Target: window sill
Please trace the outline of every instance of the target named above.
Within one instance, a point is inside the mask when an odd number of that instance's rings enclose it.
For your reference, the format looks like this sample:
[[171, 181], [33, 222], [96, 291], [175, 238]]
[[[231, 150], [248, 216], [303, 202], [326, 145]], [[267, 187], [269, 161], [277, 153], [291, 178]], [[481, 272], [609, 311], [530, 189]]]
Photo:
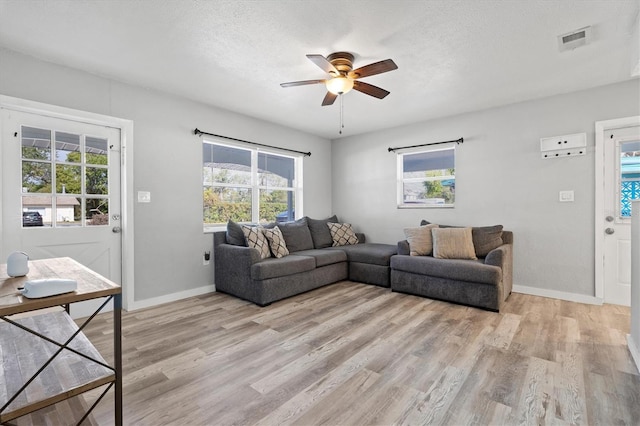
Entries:
[[455, 205], [436, 205], [416, 204], [400, 204], [402, 205], [397, 205], [397, 209], [451, 209], [455, 208]]

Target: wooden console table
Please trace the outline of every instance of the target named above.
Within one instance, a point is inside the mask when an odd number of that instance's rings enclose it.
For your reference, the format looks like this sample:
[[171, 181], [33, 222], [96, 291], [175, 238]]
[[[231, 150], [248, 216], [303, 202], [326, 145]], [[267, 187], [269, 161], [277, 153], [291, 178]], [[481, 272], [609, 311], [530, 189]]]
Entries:
[[[45, 407], [105, 385], [106, 389], [78, 423], [82, 423], [105, 394], [114, 386], [115, 423], [122, 426], [122, 418], [121, 287], [68, 257], [42, 260], [29, 261], [29, 274], [25, 277], [9, 278], [6, 272], [6, 265], [0, 265], [0, 341], [0, 425]], [[114, 366], [108, 364], [81, 331], [110, 300], [113, 300], [114, 346]], [[64, 278], [75, 279], [79, 285], [76, 291], [44, 298], [30, 299], [24, 297], [16, 290], [28, 280], [41, 278]], [[79, 328], [64, 310], [26, 316], [11, 317], [17, 314], [79, 302], [104, 297], [108, 299]]]

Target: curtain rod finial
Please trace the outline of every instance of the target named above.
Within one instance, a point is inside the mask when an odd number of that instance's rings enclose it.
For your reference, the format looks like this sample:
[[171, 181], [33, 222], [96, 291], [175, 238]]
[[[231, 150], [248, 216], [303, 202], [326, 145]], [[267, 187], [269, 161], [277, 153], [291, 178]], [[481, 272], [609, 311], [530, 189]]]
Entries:
[[196, 135], [203, 133], [197, 128], [195, 128], [193, 132]]

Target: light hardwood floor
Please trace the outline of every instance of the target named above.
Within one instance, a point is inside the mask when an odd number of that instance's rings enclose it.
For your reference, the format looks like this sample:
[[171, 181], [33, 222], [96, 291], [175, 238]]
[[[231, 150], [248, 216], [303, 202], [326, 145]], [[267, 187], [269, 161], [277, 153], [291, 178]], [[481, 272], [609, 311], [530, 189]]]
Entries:
[[[264, 425], [293, 424], [304, 425], [471, 424], [640, 425], [640, 376], [626, 346], [630, 317], [629, 309], [613, 305], [593, 306], [513, 293], [501, 314], [398, 293], [383, 288], [345, 281], [261, 308], [224, 294], [210, 294], [123, 315], [124, 417], [127, 425]], [[108, 360], [111, 356], [111, 315], [101, 315], [86, 333]], [[109, 396], [96, 408], [92, 424], [112, 424], [112, 402]], [[47, 417], [36, 415], [18, 424], [44, 423]], [[96, 394], [89, 395], [87, 405]]]

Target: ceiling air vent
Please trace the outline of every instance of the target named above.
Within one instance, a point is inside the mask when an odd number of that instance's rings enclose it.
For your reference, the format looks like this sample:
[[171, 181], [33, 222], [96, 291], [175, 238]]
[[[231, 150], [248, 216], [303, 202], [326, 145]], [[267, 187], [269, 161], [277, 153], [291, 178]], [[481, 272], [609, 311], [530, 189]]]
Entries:
[[560, 51], [572, 50], [579, 47], [586, 45], [590, 41], [591, 35], [591, 27], [589, 26], [558, 36], [559, 50]]

